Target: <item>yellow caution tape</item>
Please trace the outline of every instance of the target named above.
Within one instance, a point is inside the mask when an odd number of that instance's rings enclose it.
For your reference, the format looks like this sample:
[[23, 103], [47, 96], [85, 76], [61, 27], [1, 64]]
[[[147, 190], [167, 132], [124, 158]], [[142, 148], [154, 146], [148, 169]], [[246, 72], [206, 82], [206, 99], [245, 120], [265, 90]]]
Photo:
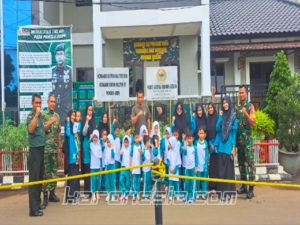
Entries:
[[0, 186], [0, 190], [3, 189], [8, 189], [18, 187], [36, 185], [46, 183], [50, 183], [60, 181], [64, 181], [68, 180], [75, 179], [83, 178], [91, 176], [100, 175], [117, 172], [133, 169], [145, 167], [149, 166], [153, 166], [153, 163], [149, 163], [147, 164], [143, 164], [141, 165], [128, 167], [117, 169], [92, 173], [77, 175], [66, 177], [52, 179], [46, 180], [42, 180], [33, 182], [29, 182], [20, 184], [16, 184], [3, 186]]
[[[233, 180], [221, 179], [207, 178], [197, 177], [193, 177], [174, 175], [164, 175], [165, 177], [172, 178], [186, 179], [193, 180], [198, 180], [214, 182], [230, 183], [241, 184], [255, 185], [270, 186], [282, 187], [295, 188], [300, 188], [300, 185], [285, 184], [275, 183], [260, 182], [248, 181], [241, 181]], [[152, 170], [153, 173], [157, 174], [161, 174], [160, 172], [154, 171]], [[163, 177], [162, 175], [159, 177]]]
[[214, 182], [230, 183], [241, 184], [255, 185], [270, 186], [281, 187], [296, 188], [300, 188], [300, 185], [285, 184], [275, 183], [260, 182], [248, 181], [239, 181], [235, 180], [219, 179], [209, 178], [193, 177], [174, 175], [166, 175], [165, 172], [166, 172], [165, 167], [161, 159], [159, 163], [159, 164], [153, 167], [153, 163], [143, 164], [141, 165], [128, 167], [117, 169], [106, 171], [104, 171], [93, 173], [84, 174], [72, 176], [47, 180], [36, 181], [34, 182], [29, 182], [21, 184], [8, 185], [4, 186], [0, 186], [0, 190], [3, 189], [8, 189], [18, 187], [36, 185], [46, 183], [50, 183], [60, 181], [65, 181], [67, 180], [83, 178], [91, 176], [100, 175], [128, 170], [150, 166], [152, 166], [152, 171], [154, 174], [158, 174], [161, 178], [165, 177], [174, 178], [185, 179], [194, 180], [198, 180]]

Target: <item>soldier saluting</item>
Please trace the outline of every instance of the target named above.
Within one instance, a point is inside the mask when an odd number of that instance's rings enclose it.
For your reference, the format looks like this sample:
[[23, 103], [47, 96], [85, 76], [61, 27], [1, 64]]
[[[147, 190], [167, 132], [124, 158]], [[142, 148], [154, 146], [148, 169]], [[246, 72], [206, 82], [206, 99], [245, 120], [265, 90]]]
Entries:
[[[254, 155], [253, 140], [252, 136], [251, 127], [255, 126], [255, 122], [256, 120], [255, 116], [255, 112], [253, 104], [249, 103], [247, 100], [247, 90], [245, 86], [239, 86], [239, 95], [240, 101], [239, 105], [236, 109], [236, 116], [238, 121], [238, 125], [236, 143], [238, 158], [238, 163], [242, 181], [247, 181], [247, 171], [249, 176], [249, 181], [255, 181], [255, 172]], [[247, 198], [250, 199], [254, 197], [253, 189], [254, 185], [249, 185], [249, 193], [247, 190], [247, 185], [243, 184], [241, 188], [236, 192], [239, 194], [247, 194]]]
[[[56, 99], [57, 106], [55, 111], [62, 117], [66, 117], [67, 113], [72, 106], [71, 92], [72, 90], [72, 70], [70, 66], [66, 65], [65, 64], [66, 55], [65, 52], [65, 44], [59, 44], [55, 49], [55, 57], [57, 62], [56, 66], [52, 67], [52, 93], [55, 95]], [[64, 125], [64, 121], [62, 121], [62, 125]]]
[[[44, 180], [53, 179], [57, 178], [58, 162], [58, 150], [61, 145], [61, 124], [59, 115], [54, 111], [56, 106], [56, 98], [52, 93], [48, 98], [48, 108], [41, 113], [41, 118], [44, 124], [44, 128], [45, 132], [46, 142], [44, 154]], [[44, 183], [42, 186], [42, 191], [44, 196], [43, 201], [43, 206], [47, 207], [48, 201], [48, 190], [50, 193], [49, 202], [59, 202], [59, 198], [56, 197], [55, 193], [55, 189], [57, 186], [57, 181], [52, 183]]]

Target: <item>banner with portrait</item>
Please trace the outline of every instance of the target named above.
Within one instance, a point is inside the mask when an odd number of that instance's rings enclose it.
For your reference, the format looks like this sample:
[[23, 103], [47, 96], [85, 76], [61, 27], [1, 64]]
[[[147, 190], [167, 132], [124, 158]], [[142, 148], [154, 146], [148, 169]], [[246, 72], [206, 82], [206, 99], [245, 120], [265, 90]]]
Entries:
[[147, 67], [146, 70], [146, 96], [148, 101], [151, 101], [153, 96], [153, 100], [171, 100], [177, 100], [178, 98], [178, 67], [176, 66], [167, 66], [165, 67]]
[[72, 108], [72, 91], [73, 87], [72, 78], [72, 35], [71, 26], [36, 26], [32, 25], [28, 26], [18, 27], [18, 64], [19, 94], [18, 105], [20, 122], [24, 122], [32, 109], [31, 102], [31, 97], [33, 93], [39, 93], [42, 97], [42, 110], [47, 108], [47, 101], [49, 94], [54, 94], [56, 97], [56, 107], [55, 111], [59, 114], [63, 127], [68, 110]]

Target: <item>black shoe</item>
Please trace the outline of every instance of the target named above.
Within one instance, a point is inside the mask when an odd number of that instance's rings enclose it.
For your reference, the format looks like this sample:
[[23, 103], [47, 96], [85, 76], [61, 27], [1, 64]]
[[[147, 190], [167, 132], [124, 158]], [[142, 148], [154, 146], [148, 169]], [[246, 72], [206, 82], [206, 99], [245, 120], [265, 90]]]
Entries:
[[43, 210], [47, 208], [45, 207], [47, 206], [41, 205], [39, 206], [39, 210]]
[[43, 212], [39, 211], [34, 212], [36, 213], [30, 213], [30, 217], [34, 217], [43, 216]]
[[247, 194], [247, 199], [252, 199], [254, 196], [253, 190], [254, 186], [249, 186], [249, 192]]
[[42, 207], [43, 205], [46, 209], [46, 207], [48, 204], [48, 191], [47, 191], [45, 192], [44, 193], [43, 202]]
[[243, 184], [241, 188], [238, 190], [237, 191], [238, 194], [247, 194], [247, 185]]
[[54, 194], [55, 189], [51, 191], [50, 190], [49, 202], [59, 202], [60, 200], [55, 194], [55, 192]]

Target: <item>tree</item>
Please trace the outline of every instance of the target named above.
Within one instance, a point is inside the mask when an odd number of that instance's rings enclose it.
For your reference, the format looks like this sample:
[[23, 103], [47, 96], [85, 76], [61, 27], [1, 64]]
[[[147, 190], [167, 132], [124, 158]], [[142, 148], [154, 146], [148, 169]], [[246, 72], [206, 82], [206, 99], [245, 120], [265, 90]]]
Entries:
[[266, 112], [273, 120], [278, 121], [278, 117], [277, 106], [276, 98], [278, 94], [280, 91], [285, 89], [292, 84], [292, 79], [291, 72], [286, 56], [283, 51], [279, 52], [278, 52], [275, 63], [273, 69], [273, 70], [270, 76], [270, 81], [268, 90], [266, 98], [268, 104], [265, 110]]
[[300, 82], [299, 84], [300, 79], [299, 74], [295, 73], [294, 77], [292, 79], [292, 84], [284, 89], [281, 90], [276, 98], [277, 102], [277, 107], [279, 123], [279, 127], [277, 131], [277, 137], [282, 146], [283, 145], [288, 144], [289, 146], [288, 151], [295, 151], [299, 150], [300, 138]]
[[[5, 96], [6, 106], [9, 107], [17, 107], [17, 87], [16, 87], [12, 90], [11, 91], [10, 84], [14, 82], [14, 78], [13, 73], [15, 70], [15, 66], [13, 65], [13, 61], [10, 55], [6, 53], [6, 50], [4, 53], [4, 74], [5, 84], [4, 82]], [[0, 71], [1, 69], [1, 63], [0, 65]], [[0, 80], [0, 86], [1, 84], [1, 78]], [[1, 109], [2, 107], [2, 102], [1, 104]], [[0, 58], [1, 60], [1, 56]]]

